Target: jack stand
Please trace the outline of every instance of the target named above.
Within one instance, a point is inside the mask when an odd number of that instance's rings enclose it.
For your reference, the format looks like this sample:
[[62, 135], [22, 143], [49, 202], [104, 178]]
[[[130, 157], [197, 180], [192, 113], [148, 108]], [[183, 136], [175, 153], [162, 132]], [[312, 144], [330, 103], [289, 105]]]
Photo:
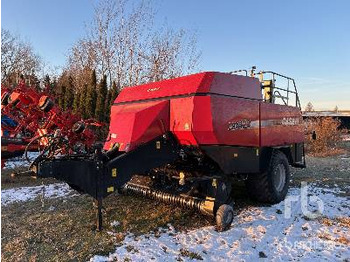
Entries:
[[96, 211], [96, 229], [97, 231], [101, 231], [102, 229], [102, 198], [97, 198], [99, 199], [95, 199], [95, 201], [96, 207], [95, 205]]

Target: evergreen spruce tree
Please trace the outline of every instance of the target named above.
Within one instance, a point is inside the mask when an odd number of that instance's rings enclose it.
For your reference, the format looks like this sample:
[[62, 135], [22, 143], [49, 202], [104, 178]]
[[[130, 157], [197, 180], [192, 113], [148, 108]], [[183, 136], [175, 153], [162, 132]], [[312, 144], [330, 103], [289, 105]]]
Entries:
[[49, 75], [47, 75], [49, 74], [45, 75], [44, 82], [44, 87], [50, 94], [51, 92], [51, 86], [52, 88], [51, 83], [51, 81]]
[[104, 116], [105, 122], [109, 123], [110, 114], [111, 106], [111, 102], [112, 88], [111, 88], [109, 89], [108, 89], [105, 103], [104, 112]]
[[97, 91], [98, 87], [97, 89], [97, 84], [96, 73], [94, 69], [92, 81], [92, 85], [91, 85], [93, 88], [91, 94], [92, 100], [92, 104], [91, 117], [95, 117], [94, 116], [97, 100], [97, 95], [98, 97]]
[[112, 87], [108, 90], [108, 94], [107, 95], [105, 108], [106, 116], [106, 120], [108, 123], [110, 119], [110, 115], [111, 107], [117, 97], [119, 93], [119, 88], [117, 86], [115, 81], [112, 82]]
[[94, 69], [91, 74], [90, 84], [89, 85], [86, 96], [85, 107], [86, 111], [85, 111], [87, 119], [88, 118], [93, 118], [95, 115], [96, 108], [97, 90], [96, 85], [97, 87], [96, 73]]
[[73, 105], [74, 95], [74, 89], [73, 78], [70, 76], [69, 75], [68, 81], [68, 85], [66, 89], [64, 101], [64, 106], [65, 110], [70, 109], [72, 109]]
[[84, 119], [87, 118], [86, 106], [86, 102], [88, 90], [88, 85], [86, 84], [84, 84], [83, 88], [80, 94], [79, 109], [79, 110], [82, 115], [82, 116]]
[[57, 80], [55, 79], [51, 82], [50, 95], [52, 95], [57, 101], [57, 92], [58, 94], [57, 90], [58, 88], [57, 84]]
[[66, 88], [65, 86], [61, 86], [61, 88], [59, 89], [61, 89], [59, 94], [58, 95], [58, 106], [63, 110], [67, 109], [65, 107], [65, 98]]
[[112, 105], [114, 101], [117, 97], [118, 96], [120, 91], [118, 86], [117, 86], [115, 81], [113, 81], [111, 91], [110, 101], [110, 105]]
[[33, 73], [29, 75], [25, 75], [24, 77], [25, 81], [27, 84], [28, 85], [32, 87], [39, 92], [43, 91], [41, 90], [40, 81], [39, 79], [33, 71]]
[[98, 121], [104, 122], [105, 120], [105, 107], [107, 92], [107, 79], [106, 75], [104, 75], [100, 82], [98, 91], [96, 107], [95, 116]]
[[74, 95], [73, 106], [73, 112], [75, 113], [79, 113], [80, 111], [79, 104], [80, 106], [80, 95], [81, 93], [78, 89]]

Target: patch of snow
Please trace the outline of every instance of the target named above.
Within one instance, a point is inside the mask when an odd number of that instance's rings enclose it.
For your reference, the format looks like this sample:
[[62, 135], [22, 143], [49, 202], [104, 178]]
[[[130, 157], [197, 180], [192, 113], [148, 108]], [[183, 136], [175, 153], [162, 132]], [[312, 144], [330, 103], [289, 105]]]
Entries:
[[73, 196], [72, 194], [74, 191], [65, 183], [57, 183], [41, 186], [21, 187], [1, 190], [1, 205], [4, 206], [16, 202], [21, 202], [33, 200], [39, 196], [41, 196], [44, 188], [44, 198], [55, 198], [64, 197], [69, 195]]
[[[15, 157], [7, 159], [5, 162], [4, 168], [2, 169], [12, 169], [20, 167], [29, 167], [29, 164], [25, 157], [24, 153], [22, 156]], [[28, 152], [28, 158], [32, 161], [37, 157], [39, 156], [39, 152]]]
[[120, 222], [116, 221], [114, 221], [110, 224], [112, 227], [116, 227], [120, 225]]
[[[301, 190], [294, 188], [289, 191], [289, 196], [299, 200], [291, 203], [291, 214], [288, 219], [286, 213], [287, 200], [269, 207], [257, 207], [249, 206], [236, 215], [230, 230], [223, 232], [216, 232], [213, 226], [200, 228], [187, 232], [178, 232], [170, 225], [166, 232], [160, 228], [160, 234], [147, 234], [136, 238], [129, 232], [122, 243], [117, 245], [115, 252], [105, 256], [95, 256], [90, 259], [91, 262], [112, 261], [122, 261], [127, 258], [133, 261], [175, 261], [179, 259], [189, 261], [196, 258], [187, 254], [183, 250], [195, 253], [205, 261], [255, 261], [266, 256], [267, 261], [290, 261], [294, 260], [313, 261], [332, 261], [350, 259], [350, 253], [349, 242], [338, 241], [345, 238], [349, 241], [349, 229], [336, 223], [329, 225], [322, 224], [320, 219], [310, 220], [303, 213], [300, 198]], [[349, 198], [337, 196], [339, 189], [335, 190], [309, 187], [308, 192], [309, 200], [307, 207], [311, 212], [315, 207], [311, 202], [311, 196], [318, 197], [323, 203], [324, 209], [322, 218], [350, 217]]]

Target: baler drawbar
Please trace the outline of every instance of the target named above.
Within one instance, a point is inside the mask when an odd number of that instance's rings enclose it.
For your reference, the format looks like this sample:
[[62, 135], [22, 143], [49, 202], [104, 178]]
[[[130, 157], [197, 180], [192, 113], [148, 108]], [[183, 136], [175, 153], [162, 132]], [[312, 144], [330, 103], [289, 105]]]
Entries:
[[[288, 190], [290, 177], [289, 166], [305, 167], [304, 152], [304, 134], [298, 94], [293, 79], [273, 72], [260, 72], [256, 75], [253, 69], [250, 76], [233, 73], [206, 72], [132, 87], [124, 88], [112, 106], [108, 138], [102, 147], [96, 146], [93, 152], [84, 152], [61, 155], [57, 154], [42, 155], [34, 161], [31, 167], [39, 177], [53, 177], [66, 182], [74, 189], [82, 193], [86, 193], [93, 197], [97, 204], [97, 229], [102, 230], [102, 200], [114, 192], [135, 194], [192, 209], [215, 217], [218, 230], [224, 230], [229, 227], [233, 219], [232, 185], [236, 179], [244, 179], [250, 196], [262, 202], [277, 203], [284, 199]], [[151, 182], [148, 186], [130, 182], [134, 175], [147, 176]], [[278, 77], [287, 81], [288, 86], [283, 88], [276, 85]], [[58, 139], [52, 139], [50, 148], [57, 148], [52, 145]]]

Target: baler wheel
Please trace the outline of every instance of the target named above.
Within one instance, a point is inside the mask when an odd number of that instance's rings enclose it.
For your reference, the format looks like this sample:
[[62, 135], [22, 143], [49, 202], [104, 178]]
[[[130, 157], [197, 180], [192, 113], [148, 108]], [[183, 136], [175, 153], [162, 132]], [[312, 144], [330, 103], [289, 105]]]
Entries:
[[218, 209], [216, 213], [216, 217], [217, 230], [220, 232], [224, 231], [228, 229], [232, 223], [233, 219], [233, 210], [232, 206], [227, 204], [222, 204]]
[[285, 197], [288, 191], [290, 179], [290, 174], [289, 165], [286, 155], [280, 151], [276, 150], [272, 153], [269, 166], [267, 171], [263, 173], [251, 175], [246, 182], [246, 185], [248, 193], [252, 198], [258, 201], [267, 203], [274, 204], [281, 202]]

